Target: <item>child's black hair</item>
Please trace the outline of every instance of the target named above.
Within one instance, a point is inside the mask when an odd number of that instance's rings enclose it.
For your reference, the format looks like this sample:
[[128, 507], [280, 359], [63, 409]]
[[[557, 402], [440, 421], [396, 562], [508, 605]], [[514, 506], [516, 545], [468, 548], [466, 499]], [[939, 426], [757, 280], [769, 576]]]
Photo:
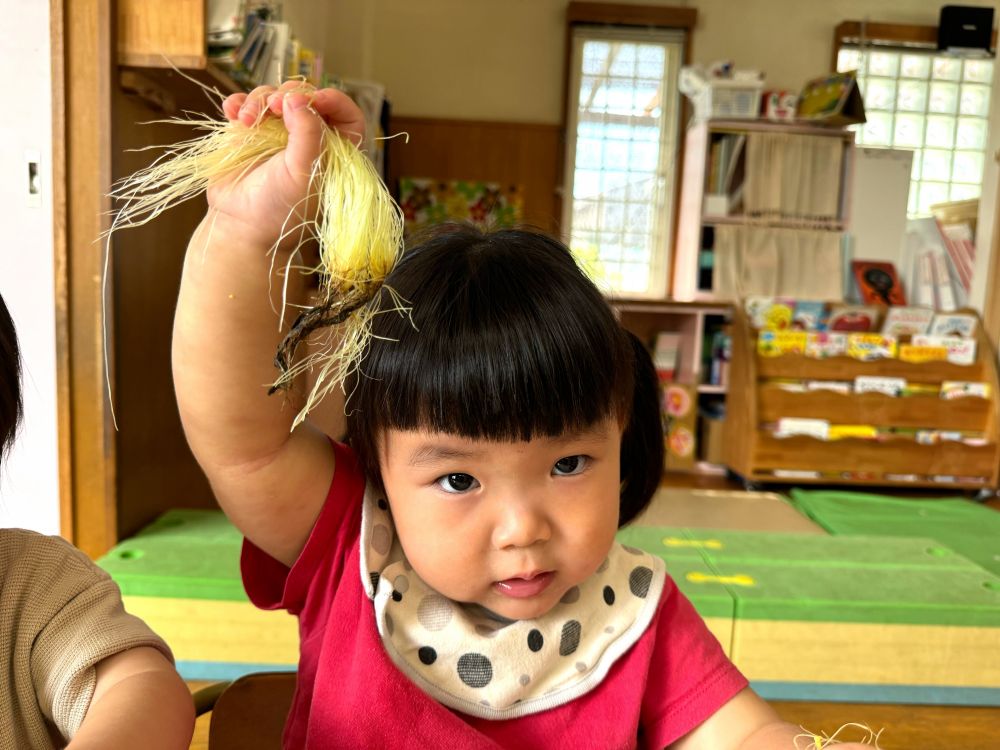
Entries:
[[23, 408], [20, 385], [21, 365], [18, 344], [14, 324], [2, 297], [0, 295], [0, 462], [12, 443], [22, 416]]
[[373, 337], [358, 372], [346, 382], [349, 438], [369, 479], [379, 483], [380, 438], [386, 429], [427, 429], [487, 440], [518, 441], [584, 428], [612, 415], [626, 421], [621, 450], [622, 487], [619, 526], [633, 519], [648, 503], [660, 481], [663, 464], [663, 441], [656, 374], [645, 346], [620, 326], [608, 304], [562, 243], [535, 231], [509, 230], [482, 233], [470, 227], [449, 224], [406, 252], [385, 283], [412, 304], [412, 317], [384, 311], [373, 319]]

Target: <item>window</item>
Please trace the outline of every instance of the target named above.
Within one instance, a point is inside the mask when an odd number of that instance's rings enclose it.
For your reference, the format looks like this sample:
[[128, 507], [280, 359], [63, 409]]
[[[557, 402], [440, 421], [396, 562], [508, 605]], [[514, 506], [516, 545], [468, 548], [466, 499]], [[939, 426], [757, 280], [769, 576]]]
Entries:
[[676, 29], [638, 29], [573, 25], [570, 40], [571, 45], [567, 123], [567, 148], [563, 227], [572, 250], [605, 292], [628, 296], [662, 296], [666, 294], [672, 237], [680, 110], [680, 101], [676, 83], [683, 57], [684, 32]]
[[994, 64], [992, 59], [948, 57], [933, 50], [880, 48], [874, 45], [842, 44], [837, 54], [837, 69], [841, 71], [856, 70], [866, 109], [867, 123], [856, 127], [858, 145], [913, 149], [914, 155], [908, 210], [911, 216], [930, 215], [930, 206], [942, 202], [978, 198], [981, 190], [988, 131], [988, 117]]

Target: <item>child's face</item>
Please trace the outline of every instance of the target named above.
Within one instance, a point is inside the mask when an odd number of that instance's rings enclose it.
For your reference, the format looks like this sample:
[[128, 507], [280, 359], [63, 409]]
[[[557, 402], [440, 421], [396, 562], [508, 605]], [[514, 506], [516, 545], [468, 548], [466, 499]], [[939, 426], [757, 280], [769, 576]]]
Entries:
[[388, 430], [383, 438], [381, 472], [399, 538], [410, 564], [426, 583], [452, 600], [477, 604], [510, 619], [536, 618], [551, 609], [569, 589], [591, 576], [605, 559], [612, 544], [618, 523], [621, 426], [611, 417], [577, 434], [510, 444], [422, 431]]

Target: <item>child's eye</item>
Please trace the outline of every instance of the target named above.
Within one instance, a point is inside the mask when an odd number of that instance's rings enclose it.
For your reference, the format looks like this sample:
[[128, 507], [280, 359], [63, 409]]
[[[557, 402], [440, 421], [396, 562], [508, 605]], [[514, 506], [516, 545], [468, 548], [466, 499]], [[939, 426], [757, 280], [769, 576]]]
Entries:
[[479, 486], [478, 481], [470, 475], [463, 473], [452, 473], [443, 476], [436, 480], [440, 488], [449, 493], [464, 493]]
[[587, 457], [580, 455], [574, 455], [559, 459], [554, 465], [552, 473], [558, 476], [569, 476], [581, 473], [587, 464]]

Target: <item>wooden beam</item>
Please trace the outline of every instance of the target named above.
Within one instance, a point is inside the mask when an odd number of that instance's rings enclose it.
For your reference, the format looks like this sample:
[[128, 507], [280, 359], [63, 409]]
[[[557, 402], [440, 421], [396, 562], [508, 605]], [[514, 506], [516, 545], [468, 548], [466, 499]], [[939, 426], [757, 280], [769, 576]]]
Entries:
[[[931, 25], [899, 24], [882, 22], [843, 21], [835, 27], [834, 38], [832, 70], [836, 70], [837, 53], [843, 44], [870, 43], [878, 45], [902, 47], [910, 46], [937, 49], [938, 27]], [[997, 42], [997, 31], [993, 30], [991, 44], [995, 50]]]
[[580, 2], [573, 1], [567, 7], [567, 23], [571, 26], [575, 24], [602, 24], [624, 26], [664, 27], [690, 29], [694, 27], [697, 19], [697, 8], [644, 5], [631, 5], [612, 3]]
[[[111, 154], [110, 97], [113, 29], [111, 0], [63, 0], [63, 50], [62, 79], [55, 85], [64, 91], [61, 116], [55, 128], [64, 137], [63, 174], [64, 228], [63, 257], [57, 267], [61, 328], [58, 332], [58, 379], [61, 399], [60, 428], [68, 427], [68, 443], [59, 446], [70, 454], [60, 458], [62, 473], [68, 474], [68, 501], [62, 519], [70, 525], [62, 531], [92, 558], [103, 553], [116, 542], [115, 443], [104, 363], [111, 369], [113, 361], [105, 356], [102, 310], [103, 244], [98, 238], [108, 223]], [[108, 341], [113, 341], [113, 331], [107, 330]]]

